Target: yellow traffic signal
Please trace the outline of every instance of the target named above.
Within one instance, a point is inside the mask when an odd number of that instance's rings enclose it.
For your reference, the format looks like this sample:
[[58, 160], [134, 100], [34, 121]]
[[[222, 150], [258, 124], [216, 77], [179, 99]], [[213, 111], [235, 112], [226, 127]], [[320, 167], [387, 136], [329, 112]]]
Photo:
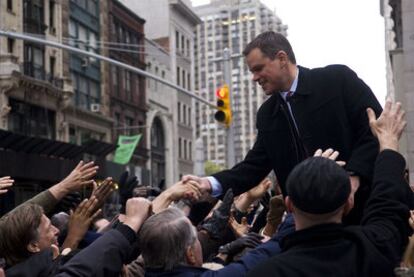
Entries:
[[217, 89], [216, 93], [217, 101], [217, 106], [218, 110], [215, 114], [215, 119], [219, 122], [223, 124], [228, 128], [230, 126], [232, 119], [232, 115], [230, 99], [230, 93], [228, 85], [223, 85], [221, 88]]

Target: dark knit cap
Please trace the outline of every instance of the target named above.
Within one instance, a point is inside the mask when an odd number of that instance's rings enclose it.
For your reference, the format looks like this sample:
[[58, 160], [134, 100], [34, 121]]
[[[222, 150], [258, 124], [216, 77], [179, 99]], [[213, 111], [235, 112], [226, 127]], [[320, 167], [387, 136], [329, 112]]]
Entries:
[[313, 214], [323, 214], [333, 212], [345, 203], [351, 191], [351, 187], [348, 173], [333, 161], [326, 158], [318, 157], [311, 157], [298, 164], [292, 171], [287, 180], [286, 186], [287, 194], [295, 206], [302, 211]]

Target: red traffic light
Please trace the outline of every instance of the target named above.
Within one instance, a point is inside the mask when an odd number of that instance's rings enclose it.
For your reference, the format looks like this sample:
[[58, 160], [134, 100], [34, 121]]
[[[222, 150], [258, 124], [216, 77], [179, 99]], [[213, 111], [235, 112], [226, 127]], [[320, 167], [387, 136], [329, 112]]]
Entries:
[[218, 88], [216, 91], [216, 96], [221, 99], [224, 99], [226, 96], [226, 88], [224, 87], [220, 87], [222, 88]]

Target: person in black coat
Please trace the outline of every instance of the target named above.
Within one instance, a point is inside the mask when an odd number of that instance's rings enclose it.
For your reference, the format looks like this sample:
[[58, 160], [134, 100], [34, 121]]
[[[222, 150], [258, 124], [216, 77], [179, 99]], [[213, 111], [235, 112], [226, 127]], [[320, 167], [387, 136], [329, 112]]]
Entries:
[[369, 110], [371, 129], [378, 137], [380, 144], [380, 153], [375, 163], [373, 187], [365, 208], [360, 226], [343, 226], [342, 217], [353, 205], [350, 182], [347, 173], [333, 161], [322, 157], [314, 157], [301, 162], [288, 177], [286, 187], [287, 196], [286, 201], [287, 209], [293, 213], [297, 231], [286, 236], [281, 242], [282, 253], [265, 261], [249, 272], [247, 276], [393, 276], [393, 269], [399, 264], [402, 251], [407, 243], [410, 230], [408, 223], [411, 191], [404, 178], [405, 160], [398, 152], [398, 141], [406, 124], [400, 103], [393, 105], [387, 101], [384, 111], [378, 120], [373, 111]]
[[383, 109], [369, 87], [350, 69], [343, 65], [331, 65], [323, 68], [309, 69], [296, 65], [296, 60], [290, 44], [283, 35], [272, 32], [265, 32], [254, 39], [243, 52], [249, 68], [253, 75], [253, 80], [259, 84], [270, 98], [262, 105], [257, 113], [257, 125], [258, 133], [256, 142], [243, 161], [232, 168], [205, 178], [200, 178], [190, 175], [184, 176], [183, 181], [191, 179], [201, 182], [201, 187], [216, 197], [231, 187], [235, 195], [245, 192], [257, 184], [273, 169], [278, 179], [283, 195], [286, 195], [285, 181], [288, 175], [295, 165], [312, 155], [319, 148], [325, 149], [332, 148], [340, 152], [338, 159], [346, 162], [346, 168], [350, 175], [354, 193], [360, 186], [357, 201], [357, 212], [353, 221], [358, 222], [365, 201], [369, 192], [369, 185], [372, 179], [373, 165], [377, 155], [378, 142], [369, 129], [368, 121], [365, 111], [370, 106], [378, 116]]

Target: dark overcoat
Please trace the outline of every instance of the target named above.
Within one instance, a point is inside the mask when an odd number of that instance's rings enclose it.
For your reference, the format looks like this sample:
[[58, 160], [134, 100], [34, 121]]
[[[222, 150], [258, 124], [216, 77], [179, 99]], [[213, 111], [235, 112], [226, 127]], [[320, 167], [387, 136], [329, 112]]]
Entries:
[[411, 232], [408, 222], [409, 208], [412, 202], [412, 193], [408, 185], [403, 178], [405, 163], [404, 158], [397, 152], [390, 150], [383, 150], [378, 157], [374, 175], [372, 192], [368, 199], [360, 226], [346, 226], [334, 223], [318, 225], [297, 231], [285, 237], [282, 241], [282, 253], [265, 261], [250, 272], [247, 276], [339, 276], [394, 276], [393, 271], [399, 264], [401, 260], [401, 255], [408, 241], [408, 237]]
[[[362, 199], [366, 199], [372, 178], [373, 168], [378, 151], [378, 141], [372, 134], [369, 127], [366, 109], [369, 107], [373, 108], [378, 117], [382, 111], [381, 106], [371, 90], [352, 70], [343, 65], [331, 65], [323, 68], [309, 69], [299, 66], [299, 76], [297, 89], [290, 102], [296, 126], [288, 121], [288, 109], [279, 93], [274, 93], [259, 109], [257, 113], [257, 125], [258, 133], [256, 142], [243, 161], [232, 168], [213, 175], [222, 185], [224, 191], [232, 187], [234, 194], [240, 194], [255, 186], [273, 169], [277, 177], [284, 195], [286, 195], [285, 182], [290, 172], [304, 157], [300, 155], [297, 145], [294, 141], [294, 127], [298, 129], [299, 141], [303, 146], [305, 153], [305, 157], [312, 156], [315, 151], [320, 148], [324, 150], [331, 148], [340, 152], [338, 160], [347, 161], [346, 169], [361, 177], [362, 183], [360, 190], [363, 195]], [[361, 197], [356, 196], [356, 203]]]

